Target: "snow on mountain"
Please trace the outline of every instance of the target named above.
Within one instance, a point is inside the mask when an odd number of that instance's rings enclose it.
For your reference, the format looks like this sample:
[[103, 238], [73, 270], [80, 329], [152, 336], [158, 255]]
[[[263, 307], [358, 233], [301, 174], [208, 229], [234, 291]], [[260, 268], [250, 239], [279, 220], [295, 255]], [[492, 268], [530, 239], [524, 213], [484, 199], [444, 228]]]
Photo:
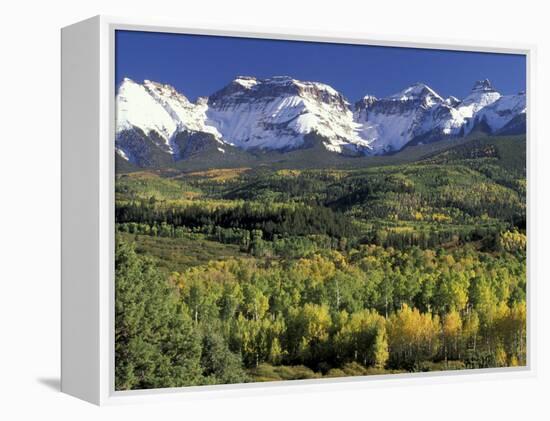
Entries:
[[455, 107], [459, 105], [461, 101], [457, 98], [453, 96], [449, 96], [449, 97], [445, 99], [445, 103], [451, 107]]
[[246, 89], [250, 89], [258, 83], [256, 79], [257, 78], [245, 76], [240, 76], [242, 77], [238, 77], [232, 82], [239, 85]]
[[210, 97], [206, 121], [220, 132], [223, 140], [235, 146], [245, 149], [259, 148], [288, 150], [300, 147], [304, 142], [304, 135], [315, 132], [324, 138], [325, 147], [332, 151], [341, 152], [349, 148], [361, 150], [369, 148], [369, 142], [358, 135], [352, 113], [345, 98], [330, 86], [316, 82], [303, 82], [287, 76], [278, 76], [267, 79], [258, 79], [250, 77], [239, 77], [227, 86]]
[[480, 110], [470, 124], [472, 126], [480, 122], [485, 122], [491, 130], [492, 132], [496, 132], [503, 128], [515, 118], [526, 114], [526, 96], [524, 92], [521, 92], [515, 95], [508, 95], [502, 96], [497, 100]]
[[497, 101], [502, 95], [494, 89], [491, 82], [487, 79], [481, 81], [477, 81], [474, 85], [470, 94], [456, 107], [457, 113], [456, 118], [461, 119], [462, 125], [466, 119], [470, 119], [479, 111], [483, 108]]
[[390, 100], [409, 101], [420, 100], [424, 100], [426, 106], [430, 106], [434, 104], [442, 102], [443, 98], [436, 93], [433, 89], [423, 83], [418, 82], [387, 98]]
[[466, 135], [472, 128], [470, 123], [473, 117], [481, 110], [499, 100], [501, 94], [496, 91], [489, 80], [485, 79], [475, 83], [470, 94], [461, 101], [457, 102], [450, 99], [451, 102], [455, 102], [455, 104], [448, 103], [449, 107], [448, 114], [434, 123], [434, 128], [440, 128], [443, 135], [457, 135], [461, 134]]
[[387, 98], [378, 99], [368, 96], [358, 103], [356, 103], [355, 116], [356, 121], [361, 124], [362, 137], [370, 140], [374, 153], [381, 154], [399, 150], [419, 134], [425, 125], [424, 120], [433, 108], [445, 105], [445, 100], [430, 87], [422, 83], [417, 83]]
[[[216, 137], [221, 137], [214, 127], [205, 124], [207, 106], [206, 101], [200, 100], [195, 104], [191, 103], [185, 96], [181, 94], [172, 86], [146, 80], [141, 85], [126, 77], [119, 87], [116, 99], [117, 129], [117, 134], [138, 129], [151, 139], [153, 143], [166, 153], [173, 155], [177, 152], [178, 147], [173, 141], [175, 135], [179, 132], [185, 131], [210, 133]], [[119, 153], [123, 158], [132, 161], [133, 154], [129, 151], [125, 151], [121, 149]]]
[[120, 86], [116, 99], [116, 119], [117, 125], [116, 129], [117, 133], [138, 128], [148, 135], [152, 132], [156, 132], [163, 144], [157, 146], [162, 146], [169, 151], [173, 150], [168, 140], [177, 128], [177, 124], [173, 118], [161, 104], [151, 94], [145, 85], [138, 84], [130, 79], [125, 78]]
[[146, 80], [141, 84], [125, 78], [119, 87], [116, 99], [117, 125], [116, 148], [120, 157], [140, 165], [151, 165], [181, 159], [187, 151], [209, 150], [224, 153], [224, 145], [230, 145], [244, 150], [263, 149], [287, 151], [305, 146], [305, 136], [316, 132], [327, 150], [339, 153], [366, 154], [382, 154], [398, 151], [406, 145], [436, 141], [446, 137], [465, 136], [483, 121], [492, 133], [524, 131], [526, 109], [525, 94], [501, 96], [487, 79], [475, 83], [471, 93], [462, 100], [455, 97], [444, 98], [424, 83], [416, 83], [386, 98], [378, 98], [368, 95], [356, 102], [352, 110], [345, 97], [330, 86], [319, 82], [301, 81], [284, 75], [263, 79], [247, 76], [240, 76], [208, 98], [199, 98], [194, 104], [172, 86]]
[[174, 87], [146, 80], [143, 85], [150, 94], [170, 115], [177, 126], [178, 131], [184, 130], [205, 132], [220, 136], [220, 134], [211, 126], [205, 125], [206, 116], [206, 112], [208, 108], [206, 99], [200, 97], [196, 104], [191, 103], [185, 96], [177, 92]]
[[355, 118], [362, 126], [363, 137], [370, 139], [374, 153], [381, 154], [399, 150], [409, 143], [424, 143], [450, 136], [465, 136], [474, 128], [476, 122], [483, 116], [492, 131], [500, 129], [503, 121], [508, 122], [522, 110], [520, 99], [503, 97], [494, 88], [489, 80], [486, 79], [475, 83], [470, 94], [461, 101], [455, 97], [443, 98], [427, 85], [421, 83], [417, 83], [389, 97], [377, 100], [361, 101], [356, 104]]

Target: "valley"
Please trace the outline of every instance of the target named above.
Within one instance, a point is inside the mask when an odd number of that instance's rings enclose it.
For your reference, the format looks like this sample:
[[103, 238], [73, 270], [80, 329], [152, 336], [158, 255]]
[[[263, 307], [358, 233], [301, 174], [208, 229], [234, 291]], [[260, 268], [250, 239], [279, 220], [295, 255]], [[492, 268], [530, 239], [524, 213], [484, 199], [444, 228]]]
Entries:
[[224, 145], [213, 131], [200, 136], [205, 146], [180, 159], [143, 166], [117, 155], [116, 196], [116, 390], [162, 387], [481, 368], [526, 365], [526, 347], [526, 142], [524, 134], [500, 134], [472, 130], [468, 135], [422, 144], [410, 143], [390, 153], [339, 153], [326, 147], [327, 137], [305, 133], [301, 147], [288, 150], [253, 149]]

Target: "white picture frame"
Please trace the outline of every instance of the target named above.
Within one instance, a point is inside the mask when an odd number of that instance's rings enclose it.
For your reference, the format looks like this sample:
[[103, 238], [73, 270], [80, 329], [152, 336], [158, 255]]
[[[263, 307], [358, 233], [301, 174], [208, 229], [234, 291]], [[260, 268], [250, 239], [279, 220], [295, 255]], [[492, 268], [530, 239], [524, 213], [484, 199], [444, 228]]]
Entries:
[[[519, 54], [525, 54], [527, 59], [527, 84], [529, 117], [527, 121], [527, 202], [528, 220], [533, 222], [533, 208], [530, 204], [534, 126], [532, 108], [536, 91], [533, 72], [536, 51], [534, 46], [446, 40], [391, 38], [362, 33], [320, 32], [225, 25], [221, 26], [184, 24], [172, 22], [98, 16], [61, 29], [62, 57], [62, 321], [61, 388], [63, 392], [98, 405], [220, 397], [339, 390], [358, 387], [365, 388], [409, 384], [443, 383], [497, 378], [502, 379], [534, 376], [536, 372], [534, 325], [536, 280], [531, 277], [533, 265], [529, 256], [527, 262], [528, 325], [527, 330], [528, 354], [526, 367], [470, 370], [462, 371], [295, 381], [123, 391], [114, 391], [114, 105], [115, 94], [114, 71], [114, 34], [116, 30], [129, 30], [323, 42]], [[528, 243], [532, 244], [532, 226], [528, 223]]]

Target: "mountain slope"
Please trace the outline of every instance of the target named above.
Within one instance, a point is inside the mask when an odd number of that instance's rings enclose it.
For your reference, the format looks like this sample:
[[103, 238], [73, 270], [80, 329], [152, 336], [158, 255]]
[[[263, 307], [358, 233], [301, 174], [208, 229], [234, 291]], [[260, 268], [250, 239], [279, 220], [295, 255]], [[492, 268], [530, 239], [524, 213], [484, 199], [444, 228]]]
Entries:
[[220, 132], [224, 141], [244, 149], [266, 149], [291, 150], [303, 146], [305, 135], [315, 132], [324, 138], [326, 149], [336, 152], [364, 151], [369, 149], [369, 142], [359, 136], [356, 131], [352, 113], [345, 98], [330, 86], [316, 82], [304, 82], [285, 76], [280, 76], [262, 80], [250, 77], [239, 77], [226, 87], [210, 97], [208, 101], [207, 121]]
[[423, 120], [430, 110], [445, 103], [443, 98], [425, 84], [417, 83], [387, 98], [378, 99], [371, 96], [364, 97], [362, 101], [356, 103], [355, 114], [356, 121], [361, 124], [361, 129], [364, 137], [371, 139], [371, 143], [374, 153], [381, 154], [398, 151], [415, 137], [423, 125]]
[[[423, 83], [417, 83], [393, 95], [383, 99], [376, 99], [370, 96], [356, 104], [355, 116], [363, 125], [363, 129], [367, 137], [371, 138], [374, 152], [378, 154], [392, 153], [401, 149], [408, 144], [427, 143], [449, 137], [465, 136], [474, 130], [477, 121], [481, 121], [481, 116], [495, 123], [489, 125], [489, 133], [496, 133], [504, 124], [493, 115], [499, 113], [506, 107], [510, 116], [521, 112], [520, 107], [512, 108], [509, 104], [512, 100], [507, 100], [506, 105], [499, 106], [507, 97], [502, 97], [500, 93], [495, 90], [489, 80], [486, 79], [475, 83], [470, 94], [461, 101], [454, 97], [444, 99], [432, 89]], [[500, 110], [492, 113], [483, 111], [490, 109]]]
[[215, 162], [237, 158], [238, 162], [246, 159], [243, 154], [257, 154], [261, 151], [275, 151], [286, 153], [299, 149], [311, 150], [310, 138], [321, 144], [326, 151], [346, 156], [382, 155], [399, 151], [406, 146], [465, 136], [473, 132], [493, 134], [519, 134], [525, 132], [525, 94], [503, 96], [486, 80], [476, 82], [470, 94], [461, 101], [454, 97], [444, 98], [424, 83], [416, 83], [384, 99], [367, 95], [352, 108], [344, 96], [328, 85], [317, 82], [302, 81], [286, 76], [277, 76], [265, 79], [241, 76], [209, 97], [192, 102], [171, 86], [146, 80], [141, 84], [125, 78], [119, 87], [116, 100], [117, 116], [116, 152], [120, 158], [140, 167], [170, 166], [179, 161], [188, 162], [192, 159], [204, 159], [210, 154]]
[[503, 132], [510, 132], [515, 131], [519, 133], [525, 132], [526, 104], [526, 96], [523, 92], [518, 94], [502, 96], [496, 101], [485, 107], [478, 112], [472, 120], [472, 126], [481, 122], [485, 122], [490, 129], [492, 133]]

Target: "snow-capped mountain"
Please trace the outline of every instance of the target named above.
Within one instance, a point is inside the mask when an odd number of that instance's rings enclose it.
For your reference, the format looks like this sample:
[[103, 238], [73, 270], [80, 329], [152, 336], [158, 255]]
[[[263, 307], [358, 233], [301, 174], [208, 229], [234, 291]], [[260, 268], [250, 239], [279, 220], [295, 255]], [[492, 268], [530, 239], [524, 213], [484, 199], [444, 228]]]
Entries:
[[523, 91], [515, 95], [508, 95], [500, 96], [499, 99], [484, 107], [476, 113], [474, 118], [469, 121], [469, 126], [473, 127], [477, 124], [484, 124], [489, 128], [492, 133], [507, 134], [512, 134], [525, 133], [526, 129], [526, 96]]
[[[446, 106], [444, 99], [428, 86], [422, 83], [417, 83], [395, 94], [379, 100], [369, 95], [355, 105], [355, 120], [361, 125], [360, 129], [363, 137], [370, 140], [370, 144], [374, 152], [378, 154], [400, 150], [417, 135], [425, 125], [425, 121], [431, 110], [435, 109], [441, 106]], [[430, 124], [426, 127], [431, 129], [434, 124]]]
[[363, 136], [371, 141], [370, 145], [376, 154], [380, 154], [398, 151], [406, 145], [431, 142], [445, 138], [468, 135], [480, 122], [486, 122], [491, 133], [497, 133], [516, 116], [525, 113], [525, 98], [523, 94], [503, 96], [495, 90], [489, 80], [486, 79], [475, 83], [470, 94], [461, 101], [455, 97], [443, 98], [432, 89], [423, 83], [417, 83], [395, 94], [383, 99], [378, 99], [368, 96], [355, 105], [355, 120], [362, 124]]
[[116, 100], [117, 124], [116, 131], [117, 152], [124, 158], [132, 162], [139, 163], [147, 161], [153, 151], [164, 153], [169, 155], [178, 156], [179, 148], [175, 141], [177, 134], [186, 131], [212, 134], [216, 138], [220, 138], [219, 134], [214, 127], [205, 124], [207, 106], [205, 100], [198, 100], [195, 104], [190, 102], [185, 96], [179, 93], [171, 86], [145, 80], [143, 84], [139, 84], [125, 77], [119, 88]]
[[416, 83], [384, 99], [366, 95], [352, 108], [344, 96], [328, 85], [318, 82], [300, 81], [287, 76], [277, 76], [265, 79], [241, 76], [209, 97], [192, 102], [172, 86], [149, 81], [138, 83], [126, 78], [119, 86], [116, 99], [117, 122], [116, 149], [120, 157], [141, 166], [158, 166], [189, 157], [199, 151], [218, 154], [239, 150], [272, 150], [287, 151], [308, 147], [305, 140], [309, 134], [316, 134], [328, 151], [345, 154], [383, 154], [397, 151], [406, 146], [466, 135], [481, 124], [491, 133], [517, 133], [525, 130], [526, 103], [524, 94], [501, 96], [487, 80], [476, 82], [470, 94], [462, 100], [452, 97], [444, 98], [424, 83]]
[[298, 148], [304, 144], [304, 135], [314, 131], [324, 138], [326, 149], [337, 152], [348, 150], [369, 150], [369, 142], [359, 136], [349, 105], [345, 98], [330, 86], [316, 82], [304, 82], [285, 76], [281, 76], [262, 80], [251, 77], [239, 77], [223, 89], [212, 95], [208, 100], [207, 123], [216, 128], [224, 141], [243, 149], [273, 149], [286, 150]]

